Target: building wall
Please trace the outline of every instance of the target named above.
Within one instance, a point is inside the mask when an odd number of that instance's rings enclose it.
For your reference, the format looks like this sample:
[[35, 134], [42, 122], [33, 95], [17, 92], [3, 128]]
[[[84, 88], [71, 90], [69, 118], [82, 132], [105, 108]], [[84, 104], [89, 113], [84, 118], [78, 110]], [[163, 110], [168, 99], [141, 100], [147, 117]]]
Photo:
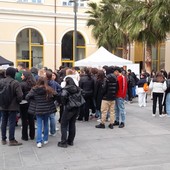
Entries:
[[[61, 41], [63, 36], [69, 31], [74, 30], [74, 16], [73, 7], [62, 7], [60, 1], [55, 1], [57, 2], [56, 13], [55, 12], [54, 4], [54, 0], [46, 0], [44, 4], [22, 3], [18, 3], [13, 0], [9, 1], [0, 1], [0, 8], [1, 12], [0, 17], [0, 27], [2, 31], [0, 33], [0, 55], [1, 55], [10, 60], [14, 61], [16, 67], [16, 37], [20, 31], [26, 28], [33, 28], [40, 32], [43, 38], [44, 42], [44, 66], [54, 69], [55, 64], [54, 63], [55, 52], [54, 49], [55, 35], [54, 26], [55, 22], [54, 21], [56, 17], [56, 61], [57, 61], [56, 65], [57, 69], [61, 64]], [[97, 48], [96, 43], [91, 34], [91, 30], [86, 26], [87, 15], [84, 14], [85, 8], [79, 8], [77, 15], [77, 29], [83, 36], [85, 40], [86, 44], [86, 56], [87, 56], [94, 52]]]

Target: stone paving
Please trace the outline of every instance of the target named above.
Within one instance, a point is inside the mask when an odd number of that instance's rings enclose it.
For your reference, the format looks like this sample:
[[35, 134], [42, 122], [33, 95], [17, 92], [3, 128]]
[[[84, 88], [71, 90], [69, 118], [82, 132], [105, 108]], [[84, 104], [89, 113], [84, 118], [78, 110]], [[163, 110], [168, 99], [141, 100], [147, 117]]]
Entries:
[[[104, 129], [96, 129], [94, 125], [98, 124], [95, 119], [88, 122], [77, 122], [77, 133], [74, 145], [67, 148], [59, 148], [56, 143], [60, 140], [60, 133], [59, 131], [55, 137], [49, 137], [49, 143], [41, 148], [37, 148], [35, 141], [23, 141], [23, 146], [12, 147], [0, 145], [0, 170], [170, 170], [170, 118], [166, 117], [161, 118], [157, 115], [156, 117], [152, 117], [152, 101], [148, 99], [147, 107], [143, 108], [139, 108], [137, 104], [137, 99], [131, 104], [126, 104], [126, 110], [127, 114], [126, 118], [126, 127], [122, 129], [116, 127], [112, 130], [108, 128]], [[16, 129], [16, 139], [20, 141], [21, 135], [21, 128], [19, 125]]]

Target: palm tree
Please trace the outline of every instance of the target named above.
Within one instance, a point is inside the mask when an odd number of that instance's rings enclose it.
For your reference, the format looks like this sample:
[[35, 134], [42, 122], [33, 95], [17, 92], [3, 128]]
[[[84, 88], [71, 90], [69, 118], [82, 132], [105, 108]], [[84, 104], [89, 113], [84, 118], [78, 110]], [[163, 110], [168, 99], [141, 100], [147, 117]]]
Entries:
[[92, 26], [92, 33], [94, 37], [97, 41], [98, 46], [103, 46], [108, 50], [111, 52], [116, 49], [116, 47], [123, 43], [123, 36], [122, 32], [118, 29], [118, 25], [117, 21], [118, 11], [116, 5], [120, 4], [118, 0], [103, 0], [98, 6], [97, 3], [94, 3], [92, 2], [87, 5], [90, 7], [90, 11], [85, 12], [89, 14], [89, 18], [87, 24], [87, 26]]
[[133, 5], [133, 9], [131, 13], [127, 17], [124, 21], [123, 23], [127, 30], [128, 30], [130, 38], [135, 41], [142, 42], [146, 45], [145, 51], [144, 62], [145, 63], [151, 64], [152, 54], [152, 46], [153, 46], [165, 40], [167, 32], [170, 30], [170, 24], [168, 16], [169, 16], [169, 0], [168, 1], [164, 0], [149, 0], [141, 1], [143, 0], [137, 2], [136, 0], [132, 0]]

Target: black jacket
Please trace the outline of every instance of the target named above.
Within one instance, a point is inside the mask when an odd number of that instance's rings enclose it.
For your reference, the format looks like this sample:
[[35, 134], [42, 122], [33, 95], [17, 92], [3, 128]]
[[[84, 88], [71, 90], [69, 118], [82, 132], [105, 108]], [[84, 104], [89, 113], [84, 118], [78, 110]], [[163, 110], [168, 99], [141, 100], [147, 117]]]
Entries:
[[[4, 109], [5, 108], [0, 107], [0, 111], [19, 111], [19, 103], [21, 102], [23, 95], [23, 93], [20, 85], [18, 81], [13, 79], [14, 78], [8, 77], [3, 80], [8, 83], [9, 82], [11, 82], [10, 88], [11, 86], [11, 92], [14, 94], [11, 94], [12, 100], [12, 101], [8, 108]], [[11, 81], [12, 79], [12, 83]]]
[[54, 103], [57, 94], [56, 94], [48, 99], [46, 97], [46, 91], [44, 87], [35, 87], [33, 88], [32, 88], [30, 92], [26, 95], [26, 100], [30, 100], [30, 104], [29, 106], [28, 113], [40, 115], [38, 114], [48, 114], [55, 113], [56, 111], [56, 107]]
[[145, 82], [146, 84], [146, 79], [145, 78], [141, 78], [137, 83], [138, 87], [143, 87], [144, 85]]
[[113, 74], [111, 73], [107, 75], [106, 76], [103, 88], [103, 95], [104, 93], [103, 98], [103, 100], [107, 100], [110, 101], [115, 100], [117, 91], [118, 89], [118, 85], [116, 76]]
[[92, 77], [88, 77], [88, 75], [83, 75], [80, 79], [79, 84], [79, 86], [82, 90], [83, 95], [86, 99], [86, 97], [93, 97], [94, 93], [94, 79]]
[[103, 87], [104, 81], [102, 81], [96, 80], [95, 84], [94, 97], [96, 105], [96, 110], [100, 110], [101, 108], [101, 103], [103, 96]]

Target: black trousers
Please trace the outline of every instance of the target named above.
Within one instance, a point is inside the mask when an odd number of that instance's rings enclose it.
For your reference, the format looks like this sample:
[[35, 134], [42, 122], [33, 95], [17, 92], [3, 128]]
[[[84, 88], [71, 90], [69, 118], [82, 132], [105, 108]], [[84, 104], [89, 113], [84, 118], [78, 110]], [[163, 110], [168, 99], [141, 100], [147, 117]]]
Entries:
[[[68, 142], [73, 142], [75, 137], [76, 131], [76, 119], [80, 109], [79, 108], [75, 108], [69, 111], [64, 107], [63, 114], [61, 118], [61, 141], [64, 142], [70, 141]], [[67, 136], [67, 132], [68, 130], [68, 134]]]
[[165, 94], [161, 93], [157, 93], [153, 92], [153, 114], [156, 114], [157, 100], [158, 98], [159, 106], [159, 113], [161, 116], [162, 112], [163, 98], [163, 96]]
[[28, 103], [26, 104], [21, 104], [20, 107], [20, 111], [22, 123], [22, 139], [28, 140], [28, 125], [29, 127], [29, 137], [32, 139], [36, 138], [35, 137], [35, 126], [34, 119], [34, 115], [28, 113], [28, 109], [29, 105]]
[[[86, 102], [82, 107], [81, 105], [80, 113], [78, 119], [79, 120], [83, 120], [83, 117], [85, 121], [88, 121], [89, 119], [89, 109], [93, 108], [92, 107], [92, 104], [95, 104], [93, 102], [93, 98], [91, 97], [86, 97], [84, 98]], [[95, 111], [94, 112], [95, 114]]]

